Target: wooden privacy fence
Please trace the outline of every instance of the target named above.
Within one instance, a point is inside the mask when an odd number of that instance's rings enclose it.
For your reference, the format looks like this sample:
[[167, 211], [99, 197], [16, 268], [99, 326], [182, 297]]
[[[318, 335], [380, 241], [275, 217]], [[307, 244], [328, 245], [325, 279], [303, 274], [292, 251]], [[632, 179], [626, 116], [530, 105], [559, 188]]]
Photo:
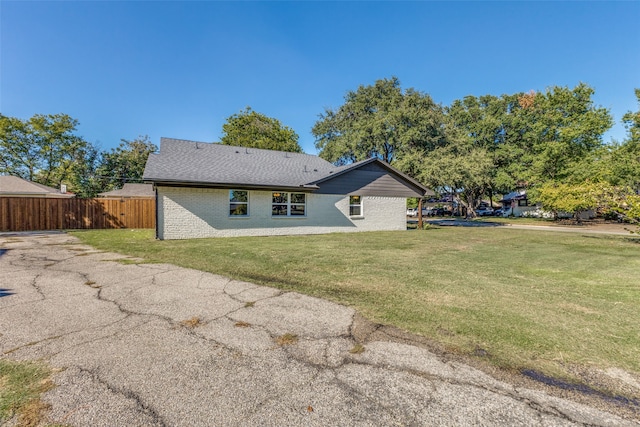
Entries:
[[124, 228], [155, 228], [155, 199], [76, 199], [5, 197], [0, 197], [0, 231], [27, 231], [69, 229], [101, 229]]

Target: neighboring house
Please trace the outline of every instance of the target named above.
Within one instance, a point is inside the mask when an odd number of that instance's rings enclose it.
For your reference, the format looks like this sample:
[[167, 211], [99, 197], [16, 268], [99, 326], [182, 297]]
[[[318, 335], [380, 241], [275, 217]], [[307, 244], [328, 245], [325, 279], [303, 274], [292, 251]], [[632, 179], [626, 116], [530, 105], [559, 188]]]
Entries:
[[502, 204], [503, 216], [513, 216], [520, 217], [527, 212], [535, 211], [539, 209], [536, 205], [530, 206], [527, 197], [526, 190], [518, 190], [510, 193], [504, 196], [500, 201]]
[[385, 230], [406, 230], [406, 197], [422, 197], [428, 190], [424, 186], [378, 159], [370, 159], [345, 166], [338, 167], [316, 156], [300, 153], [283, 152], [162, 138], [159, 154], [150, 154], [143, 177], [145, 181], [153, 183], [157, 194], [157, 238], [162, 239], [174, 239], [233, 236], [254, 236]]
[[[520, 190], [505, 195], [500, 202], [503, 204], [503, 216], [510, 216], [521, 217], [525, 216], [532, 217], [537, 217], [554, 218], [554, 213], [547, 211], [545, 211], [543, 206], [530, 203], [527, 198], [526, 190]], [[581, 220], [593, 219], [596, 215], [594, 210], [590, 210], [579, 213], [579, 216]], [[565, 212], [560, 211], [556, 213], [558, 218], [571, 218], [575, 215]]]
[[122, 189], [114, 190], [107, 192], [99, 193], [98, 196], [102, 198], [112, 198], [129, 199], [133, 198], [140, 199], [155, 199], [155, 193], [152, 184], [143, 184], [125, 183]]
[[0, 197], [25, 197], [48, 198], [72, 198], [76, 195], [72, 193], [67, 193], [63, 185], [63, 191], [57, 189], [33, 182], [24, 179], [16, 176], [0, 176]]

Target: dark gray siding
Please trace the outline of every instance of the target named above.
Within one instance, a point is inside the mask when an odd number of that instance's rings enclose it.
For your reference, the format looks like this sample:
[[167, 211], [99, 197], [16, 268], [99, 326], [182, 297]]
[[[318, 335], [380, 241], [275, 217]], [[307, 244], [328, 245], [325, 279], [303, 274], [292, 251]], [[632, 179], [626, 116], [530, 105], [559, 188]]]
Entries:
[[356, 169], [337, 176], [335, 178], [327, 180], [318, 184], [320, 188], [315, 192], [321, 194], [338, 194], [371, 196], [410, 197], [418, 197], [422, 195], [422, 191], [417, 187], [399, 177], [395, 174], [374, 163], [370, 163]]

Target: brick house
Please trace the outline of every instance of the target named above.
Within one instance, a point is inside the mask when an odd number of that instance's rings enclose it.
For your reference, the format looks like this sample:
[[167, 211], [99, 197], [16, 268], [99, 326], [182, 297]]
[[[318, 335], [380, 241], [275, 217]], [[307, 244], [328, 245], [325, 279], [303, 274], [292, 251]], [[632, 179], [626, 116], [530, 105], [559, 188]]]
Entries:
[[379, 159], [370, 159], [344, 166], [336, 166], [316, 156], [311, 155], [162, 138], [159, 153], [149, 156], [143, 178], [147, 182], [153, 183], [156, 195], [157, 223], [157, 238], [162, 239], [178, 239], [210, 237], [282, 235], [385, 230], [406, 230], [406, 197], [422, 197], [429, 189]]

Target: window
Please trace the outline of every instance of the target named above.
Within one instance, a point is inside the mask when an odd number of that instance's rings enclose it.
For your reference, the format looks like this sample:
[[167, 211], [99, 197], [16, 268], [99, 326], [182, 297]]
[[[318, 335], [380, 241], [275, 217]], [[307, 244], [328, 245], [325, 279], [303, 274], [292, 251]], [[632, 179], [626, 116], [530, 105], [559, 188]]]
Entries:
[[248, 216], [249, 212], [248, 207], [248, 191], [234, 190], [229, 190], [229, 216]]
[[518, 206], [528, 206], [528, 200], [526, 199], [520, 199], [522, 200], [518, 200]]
[[350, 196], [349, 199], [349, 215], [352, 216], [363, 216], [362, 203], [362, 197], [360, 196]]
[[276, 217], [281, 216], [306, 216], [306, 193], [295, 193], [273, 192], [272, 195], [272, 216]]

